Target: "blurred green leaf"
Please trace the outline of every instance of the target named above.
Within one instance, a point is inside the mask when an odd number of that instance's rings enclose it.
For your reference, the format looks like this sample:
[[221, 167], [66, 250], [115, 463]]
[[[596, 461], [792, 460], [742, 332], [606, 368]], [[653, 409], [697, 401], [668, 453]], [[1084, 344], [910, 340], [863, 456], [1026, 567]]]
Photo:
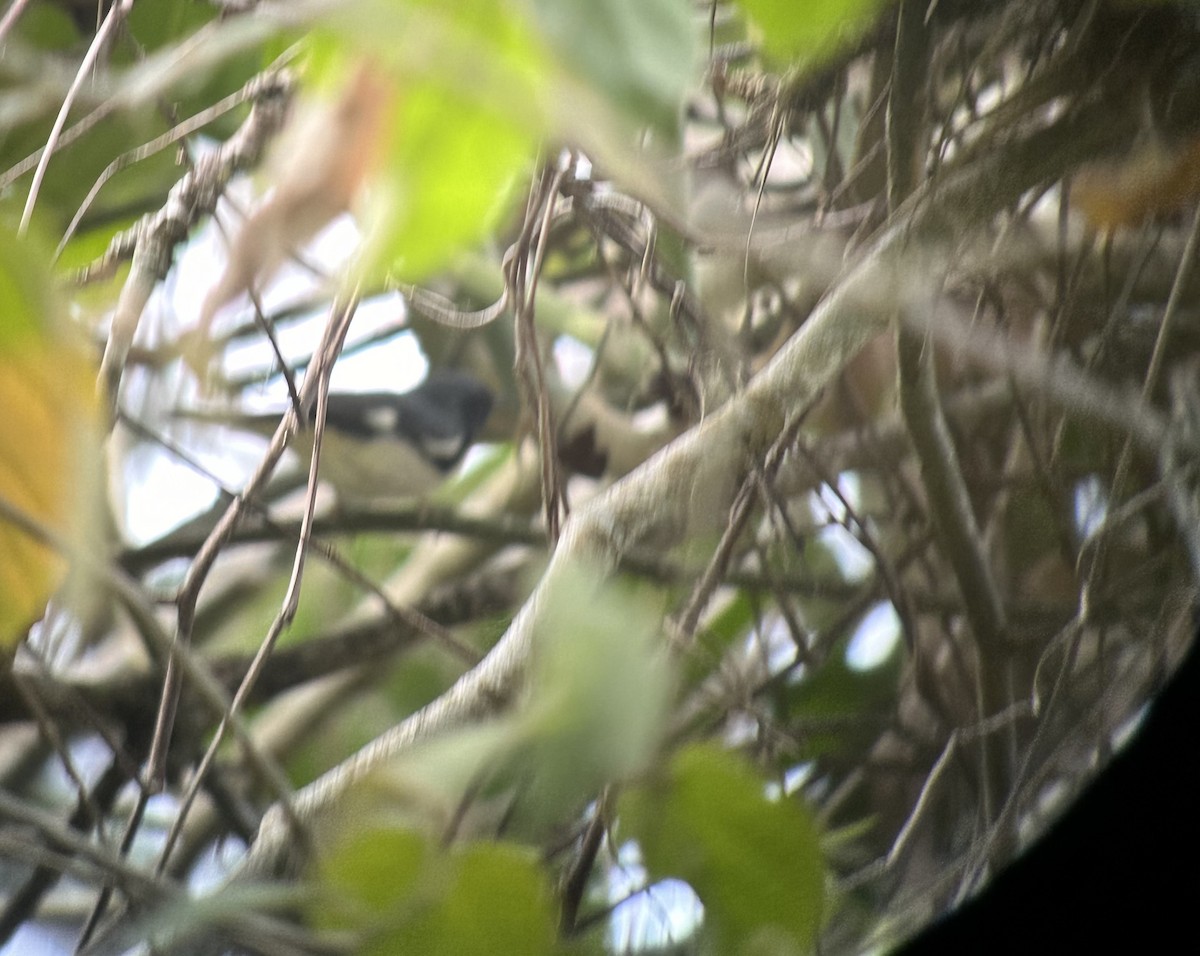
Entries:
[[672, 670], [657, 638], [661, 616], [655, 602], [625, 587], [603, 582], [603, 575], [577, 567], [562, 572], [547, 597], [535, 639], [532, 671], [524, 704], [516, 713], [477, 725], [444, 733], [406, 751], [370, 778], [370, 788], [361, 790], [365, 805], [350, 812], [355, 818], [369, 817], [377, 806], [389, 806], [388, 816], [442, 837], [491, 833], [502, 816], [508, 833], [545, 835], [545, 831], [571, 813], [609, 781], [629, 778], [643, 771], [655, 755], [663, 732], [674, 683]]
[[[141, 216], [127, 216], [120, 218], [113, 218], [94, 228], [78, 230], [66, 245], [55, 263], [55, 267], [62, 275], [68, 275], [102, 256], [115, 235], [133, 226]], [[96, 293], [92, 288], [82, 288], [76, 300], [86, 303], [103, 296], [104, 303], [98, 311], [102, 314], [111, 308], [111, 289]]]
[[546, 600], [535, 637], [534, 660], [528, 709], [521, 719], [537, 754], [536, 787], [551, 801], [583, 799], [608, 780], [625, 778], [642, 771], [652, 758], [661, 739], [675, 678], [659, 638], [662, 612], [656, 600], [607, 580], [600, 570], [575, 565], [559, 573]]
[[431, 840], [415, 832], [397, 828], [374, 828], [359, 831], [323, 853], [317, 876], [317, 894], [308, 911], [317, 928], [349, 930], [359, 935], [358, 954], [443, 953], [463, 956], [505, 954], [532, 956], [555, 951], [555, 928], [549, 888], [535, 855], [513, 844], [479, 843], [444, 851]]
[[534, 17], [558, 59], [567, 70], [604, 95], [623, 115], [674, 137], [681, 116], [684, 100], [694, 81], [697, 61], [697, 31], [689, 4], [681, 0], [532, 0]]
[[364, 52], [396, 86], [388, 114], [388, 128], [364, 223], [367, 240], [359, 270], [370, 278], [393, 273], [406, 282], [418, 282], [493, 232], [511, 208], [541, 142], [543, 126], [532, 81], [541, 58], [540, 47], [520, 17], [508, 5], [460, 0], [440, 4], [417, 2], [402, 4], [360, 0], [332, 11], [323, 21], [325, 28], [309, 41], [311, 67], [317, 84], [361, 61]]
[[799, 5], [794, 0], [738, 0], [761, 34], [763, 48], [769, 59], [778, 64], [790, 64], [798, 59], [808, 62], [831, 53], [839, 44], [848, 42], [869, 25], [884, 4], [884, 0], [809, 0]]
[[126, 27], [143, 52], [156, 50], [169, 43], [174, 43], [186, 37], [216, 17], [218, 12], [212, 5], [196, 2], [192, 0], [157, 0], [152, 4], [134, 4], [126, 20]]
[[661, 145], [675, 142], [685, 94], [694, 77], [697, 43], [688, 5], [681, 0], [583, 2], [504, 4], [483, 0], [389, 2], [357, 0], [321, 14], [324, 35], [311, 44], [318, 61], [360, 62], [364, 53], [396, 83], [396, 99], [382, 167], [369, 202], [368, 242], [360, 269], [369, 278], [392, 272], [405, 282], [420, 281], [496, 230], [520, 197], [519, 187], [547, 140], [578, 143], [612, 177], [663, 209], [673, 204], [677, 177], [669, 177], [649, 161], [638, 134], [648, 126], [658, 131]]
[[733, 643], [746, 635], [758, 616], [759, 610], [757, 604], [746, 591], [738, 590], [730, 599], [719, 604], [714, 612], [706, 616], [706, 621], [699, 635], [699, 641], [706, 648], [716, 654], [724, 653]]
[[[205, 31], [204, 23], [217, 16], [210, 6], [186, 0], [153, 5], [153, 13], [141, 13], [142, 5], [134, 5], [127, 29], [134, 42], [115, 42], [108, 65], [79, 91], [66, 127], [39, 190], [36, 218], [56, 231], [66, 225], [93, 184], [111, 161], [159, 136], [183, 118], [210, 107], [215, 100], [239, 88], [262, 67], [260, 48], [279, 28], [267, 19], [243, 17], [221, 24], [221, 29]], [[21, 49], [8, 58], [13, 81], [0, 88], [0, 175], [14, 176], [17, 194], [25, 195], [32, 177], [32, 164], [17, 178], [10, 168], [28, 160], [44, 146], [75, 68], [58, 57]], [[116, 231], [113, 220], [123, 221], [158, 208], [181, 173], [175, 150], [167, 147], [109, 179], [86, 214], [82, 228]], [[227, 136], [243, 113], [236, 111], [214, 120], [208, 132]], [[47, 42], [68, 39], [62, 30], [75, 27], [51, 17], [47, 26], [53, 28]], [[81, 119], [98, 108], [103, 111], [102, 123]], [[80, 56], [84, 44], [75, 46]]]
[[406, 281], [418, 281], [448, 262], [452, 256], [490, 234], [512, 206], [522, 174], [529, 171], [537, 143], [532, 136], [506, 117], [441, 85], [426, 82], [401, 91], [393, 116], [393, 135], [388, 145], [377, 197], [373, 197], [366, 266], [369, 275], [391, 268]]
[[[518, 788], [520, 774], [509, 769], [520, 738], [513, 720], [500, 719], [452, 731], [409, 749], [368, 778], [356, 792], [356, 805], [342, 814], [348, 822], [382, 816], [393, 822], [399, 821], [441, 840], [492, 831], [495, 820], [507, 810]], [[472, 817], [468, 820], [463, 816], [469, 808]]]
[[395, 937], [396, 947], [389, 952], [436, 953], [489, 956], [506, 953], [527, 956], [554, 952], [555, 924], [548, 885], [534, 853], [510, 844], [480, 844], [467, 847], [456, 855], [451, 884], [440, 906], [429, 907], [416, 922]]
[[[159, 101], [170, 104], [170, 113], [181, 118], [203, 111], [219, 99], [239, 88], [271, 61], [284, 44], [295, 41], [286, 36], [283, 22], [269, 18], [244, 16], [219, 20], [220, 12], [215, 5], [187, 0], [156, 0], [155, 4], [134, 4], [127, 22], [127, 29], [137, 44], [128, 54], [115, 58], [114, 62], [132, 66], [144, 61], [148, 52], [157, 57], [157, 51], [168, 50], [167, 59], [159, 58], [160, 74], [171, 78]], [[220, 139], [231, 134], [244, 112], [238, 111], [216, 120], [205, 132]], [[171, 71], [172, 57], [196, 59], [191, 68], [180, 72]], [[223, 49], [226, 36], [233, 36], [235, 41]]]
[[811, 953], [824, 907], [824, 870], [817, 829], [804, 807], [794, 799], [769, 800], [764, 793], [765, 783], [740, 757], [711, 745], [694, 745], [676, 755], [662, 785], [629, 792], [620, 800], [621, 831], [639, 840], [647, 866], [655, 878], [680, 877], [692, 886], [705, 906], [705, 925], [717, 940], [717, 953]]
[[22, 349], [44, 344], [50, 322], [58, 307], [51, 277], [45, 265], [49, 258], [33, 239], [17, 238], [16, 231], [7, 220], [0, 220], [0, 239], [5, 253], [0, 259], [0, 355], [9, 356]]
[[16, 23], [14, 32], [5, 42], [10, 43], [23, 41], [38, 49], [64, 51], [82, 40], [78, 26], [66, 11], [57, 7], [45, 4], [37, 4], [27, 8]]
[[317, 928], [352, 930], [367, 924], [390, 922], [401, 902], [414, 892], [431, 851], [427, 839], [418, 832], [396, 827], [367, 827], [362, 829], [348, 828], [343, 837], [321, 853], [318, 875], [318, 891], [309, 910], [310, 917]]

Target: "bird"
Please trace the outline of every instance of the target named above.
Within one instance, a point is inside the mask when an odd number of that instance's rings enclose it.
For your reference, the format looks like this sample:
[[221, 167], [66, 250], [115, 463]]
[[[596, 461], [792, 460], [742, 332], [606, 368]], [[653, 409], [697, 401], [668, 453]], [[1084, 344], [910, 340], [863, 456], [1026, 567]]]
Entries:
[[[318, 476], [333, 488], [341, 504], [422, 497], [438, 486], [443, 478], [460, 463], [490, 415], [494, 398], [490, 388], [473, 376], [461, 370], [436, 369], [423, 382], [408, 392], [331, 392], [328, 397]], [[282, 413], [232, 413], [200, 409], [177, 411], [176, 417], [222, 425], [243, 432], [269, 436], [277, 429]], [[308, 415], [308, 426], [293, 433], [288, 445], [307, 463], [311, 458], [314, 441], [315, 403]]]

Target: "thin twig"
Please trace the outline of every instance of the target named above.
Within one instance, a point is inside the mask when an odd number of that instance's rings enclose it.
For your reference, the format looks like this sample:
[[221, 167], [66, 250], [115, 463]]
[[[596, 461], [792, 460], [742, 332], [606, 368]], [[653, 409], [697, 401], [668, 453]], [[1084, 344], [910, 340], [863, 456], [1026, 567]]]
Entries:
[[93, 69], [117, 27], [128, 15], [133, 5], [133, 0], [118, 0], [111, 5], [100, 27], [95, 34], [68, 90], [48, 136], [31, 183], [17, 232], [22, 235], [27, 231], [50, 160], [55, 150], [70, 110], [86, 79]]

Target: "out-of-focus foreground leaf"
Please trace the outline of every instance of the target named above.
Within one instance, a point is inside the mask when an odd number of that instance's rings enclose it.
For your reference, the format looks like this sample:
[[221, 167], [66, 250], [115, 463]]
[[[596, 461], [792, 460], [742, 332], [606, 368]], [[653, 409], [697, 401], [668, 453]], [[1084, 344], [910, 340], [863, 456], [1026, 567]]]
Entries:
[[4, 254], [0, 259], [0, 408], [5, 409], [0, 421], [0, 552], [0, 646], [9, 647], [16, 643], [30, 624], [38, 618], [65, 571], [65, 560], [37, 534], [42, 531], [69, 542], [80, 527], [95, 489], [95, 475], [84, 472], [94, 461], [87, 453], [97, 413], [94, 370], [85, 352], [60, 329], [57, 301], [46, 266], [49, 256], [29, 240], [17, 238], [7, 227], [0, 227]]
[[838, 43], [852, 39], [857, 29], [872, 24], [882, 4], [881, 0], [810, 0], [799, 6], [792, 0], [739, 0], [760, 33], [763, 47], [768, 57], [778, 63], [811, 62], [835, 49]]
[[[584, 138], [596, 155], [645, 185], [653, 179], [624, 143], [638, 127], [656, 129], [667, 142], [676, 138], [685, 93], [693, 79], [696, 39], [686, 4], [673, 0], [642, 4], [613, 0], [600, 4], [567, 3], [522, 5], [472, 2], [390, 4], [364, 0], [333, 11], [322, 23], [329, 29], [318, 42], [323, 59], [358, 62], [365, 53], [393, 78], [396, 90], [379, 170], [366, 207], [368, 241], [362, 270], [369, 276], [393, 272], [404, 281], [418, 281], [494, 231], [521, 196], [516, 186], [546, 142]], [[661, 183], [645, 191], [666, 193]]]
[[817, 830], [805, 808], [791, 798], [768, 799], [763, 781], [739, 757], [711, 745], [695, 745], [676, 755], [662, 784], [630, 792], [620, 802], [621, 831], [638, 839], [652, 877], [680, 877], [692, 886], [705, 906], [705, 923], [717, 944], [714, 952], [796, 954], [811, 952], [820, 925], [824, 898], [824, 871]]
[[425, 835], [404, 828], [384, 827], [349, 832], [324, 854], [320, 868], [318, 901], [310, 908], [310, 916], [320, 928], [355, 931], [360, 942], [355, 952], [369, 956], [399, 953], [452, 953], [467, 956], [502, 953], [536, 955], [555, 951], [554, 923], [548, 887], [535, 855], [512, 844], [481, 842], [447, 850]]
[[589, 3], [534, 0], [535, 20], [564, 65], [598, 92], [602, 92], [623, 115], [674, 137], [679, 120], [681, 106], [692, 83], [696, 57], [695, 33], [688, 4], [677, 0], [593, 0]]

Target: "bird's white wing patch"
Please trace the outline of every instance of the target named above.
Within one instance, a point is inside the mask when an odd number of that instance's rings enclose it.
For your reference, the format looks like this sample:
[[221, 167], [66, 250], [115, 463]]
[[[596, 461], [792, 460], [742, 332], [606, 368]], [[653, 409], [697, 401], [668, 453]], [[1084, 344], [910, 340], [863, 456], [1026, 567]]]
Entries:
[[371, 431], [380, 436], [394, 434], [399, 418], [399, 411], [394, 407], [387, 405], [381, 405], [371, 409], [365, 414], [364, 419]]
[[463, 438], [459, 436], [448, 438], [440, 438], [429, 436], [421, 436], [421, 445], [424, 452], [433, 460], [448, 461], [458, 456], [463, 443]]

